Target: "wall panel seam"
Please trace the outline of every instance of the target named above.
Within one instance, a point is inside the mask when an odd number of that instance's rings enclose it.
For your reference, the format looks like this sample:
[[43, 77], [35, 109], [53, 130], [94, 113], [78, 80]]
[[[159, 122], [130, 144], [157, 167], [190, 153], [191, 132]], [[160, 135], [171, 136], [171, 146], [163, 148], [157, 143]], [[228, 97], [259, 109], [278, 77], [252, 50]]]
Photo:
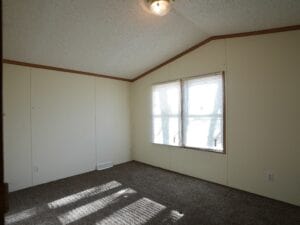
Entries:
[[33, 149], [32, 142], [33, 144], [32, 135], [32, 107], [33, 109], [32, 102], [32, 68], [29, 68], [29, 98], [30, 116], [29, 120], [30, 130], [30, 155], [31, 163], [30, 167], [31, 173], [31, 186], [33, 186], [34, 180], [33, 175], [34, 177], [33, 170]]

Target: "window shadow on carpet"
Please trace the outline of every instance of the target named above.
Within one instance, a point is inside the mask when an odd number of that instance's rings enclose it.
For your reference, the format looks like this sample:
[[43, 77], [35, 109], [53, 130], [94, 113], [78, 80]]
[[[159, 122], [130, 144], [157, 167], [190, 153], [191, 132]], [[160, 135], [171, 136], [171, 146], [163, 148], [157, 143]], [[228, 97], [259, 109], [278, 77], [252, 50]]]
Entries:
[[140, 225], [155, 222], [155, 224], [174, 224], [184, 216], [183, 214], [173, 209], [168, 209], [166, 206], [141, 195], [135, 190], [129, 187], [124, 186], [119, 182], [114, 180], [104, 184], [86, 189], [81, 191], [55, 200], [47, 203], [18, 212], [7, 215], [5, 219], [5, 225], [48, 224], [58, 224], [62, 225], [75, 224], [79, 225], [82, 224], [107, 225], [111, 224], [118, 225]]

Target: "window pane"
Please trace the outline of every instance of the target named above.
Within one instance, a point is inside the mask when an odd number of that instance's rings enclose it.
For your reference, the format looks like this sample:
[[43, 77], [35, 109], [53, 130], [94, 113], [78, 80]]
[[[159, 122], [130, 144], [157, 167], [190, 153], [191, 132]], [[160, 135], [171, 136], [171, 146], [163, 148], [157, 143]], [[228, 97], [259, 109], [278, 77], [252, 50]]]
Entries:
[[154, 143], [162, 144], [175, 145], [179, 145], [180, 139], [180, 81], [175, 81], [177, 82], [172, 82], [153, 86], [152, 93], [152, 121], [153, 125], [152, 134]]
[[176, 115], [178, 116], [180, 112], [180, 83], [181, 82], [178, 81], [169, 83], [163, 84], [161, 84], [153, 86], [152, 99], [152, 103], [153, 115]]
[[153, 142], [156, 143], [161, 144], [174, 145], [178, 146], [179, 144], [179, 130], [180, 124], [179, 117], [164, 117], [158, 116], [153, 118]]
[[214, 117], [190, 117], [187, 119], [186, 130], [186, 138], [185, 145], [190, 147], [214, 149], [217, 150], [222, 151], [223, 147], [223, 128], [222, 119]]
[[183, 114], [184, 122], [183, 120], [184, 128], [184, 145], [190, 147], [194, 147], [208, 149], [212, 149], [222, 151], [223, 149], [223, 81], [221, 73], [216, 75], [200, 77], [184, 81], [184, 110]]
[[185, 92], [185, 104], [188, 114], [193, 115], [204, 115], [217, 114], [222, 115], [223, 106], [222, 97], [223, 93], [222, 88], [223, 87], [222, 83], [222, 79], [221, 74], [217, 76], [212, 76], [188, 80], [184, 82]]

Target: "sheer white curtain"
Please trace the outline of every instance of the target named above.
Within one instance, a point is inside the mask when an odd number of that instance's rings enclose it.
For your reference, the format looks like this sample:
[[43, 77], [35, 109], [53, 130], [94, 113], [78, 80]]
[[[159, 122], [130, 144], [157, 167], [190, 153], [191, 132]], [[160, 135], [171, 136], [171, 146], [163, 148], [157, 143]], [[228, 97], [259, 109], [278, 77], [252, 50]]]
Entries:
[[217, 74], [215, 75], [211, 75], [188, 79], [183, 82], [183, 142], [184, 146], [207, 149], [212, 149], [218, 151], [223, 151], [223, 78], [222, 74]]
[[153, 125], [152, 133], [153, 143], [172, 145], [180, 146], [180, 142], [181, 110], [181, 105], [180, 107], [181, 98], [180, 81], [173, 82], [162, 84], [154, 85], [152, 91], [152, 127]]

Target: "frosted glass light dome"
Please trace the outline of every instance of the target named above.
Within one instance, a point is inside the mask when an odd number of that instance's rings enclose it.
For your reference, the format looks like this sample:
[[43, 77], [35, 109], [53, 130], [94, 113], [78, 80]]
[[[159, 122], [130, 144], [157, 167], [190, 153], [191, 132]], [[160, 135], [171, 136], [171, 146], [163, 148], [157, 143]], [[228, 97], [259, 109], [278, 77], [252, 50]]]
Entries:
[[170, 10], [170, 1], [168, 0], [155, 0], [151, 3], [150, 8], [151, 10], [155, 15], [162, 16], [166, 15]]

